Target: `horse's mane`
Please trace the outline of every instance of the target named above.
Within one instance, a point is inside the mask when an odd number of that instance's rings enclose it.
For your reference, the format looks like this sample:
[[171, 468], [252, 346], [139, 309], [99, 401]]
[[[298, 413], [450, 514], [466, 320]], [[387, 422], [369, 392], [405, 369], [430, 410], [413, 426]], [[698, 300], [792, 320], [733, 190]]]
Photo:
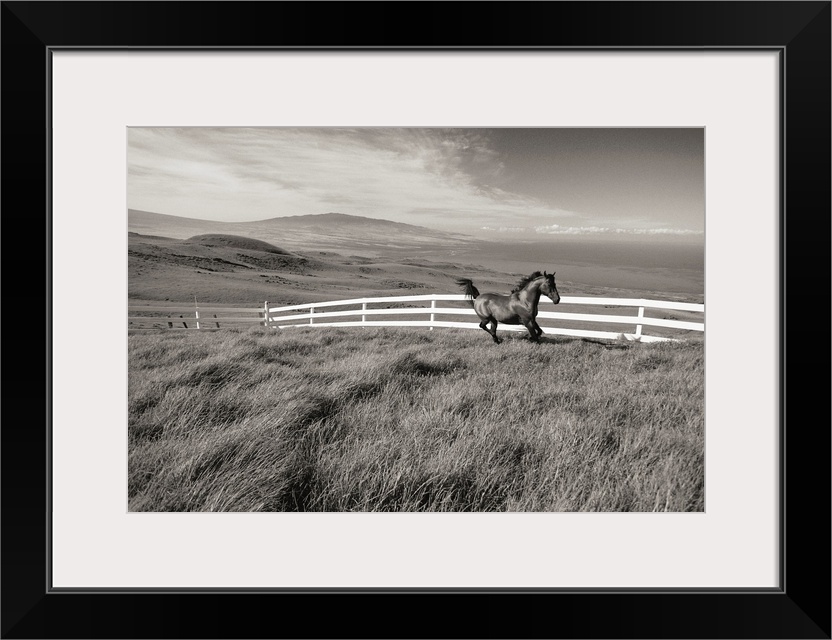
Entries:
[[521, 278], [517, 283], [511, 293], [515, 293], [520, 291], [532, 281], [542, 276], [543, 275], [540, 271], [536, 271], [526, 277]]

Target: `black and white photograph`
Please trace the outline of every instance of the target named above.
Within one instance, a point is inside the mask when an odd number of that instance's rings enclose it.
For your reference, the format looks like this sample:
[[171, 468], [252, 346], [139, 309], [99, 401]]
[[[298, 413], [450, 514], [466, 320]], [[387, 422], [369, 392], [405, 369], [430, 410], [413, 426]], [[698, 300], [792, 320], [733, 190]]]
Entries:
[[142, 512], [705, 512], [704, 382], [705, 128], [133, 127], [127, 129], [128, 303], [128, 510]]

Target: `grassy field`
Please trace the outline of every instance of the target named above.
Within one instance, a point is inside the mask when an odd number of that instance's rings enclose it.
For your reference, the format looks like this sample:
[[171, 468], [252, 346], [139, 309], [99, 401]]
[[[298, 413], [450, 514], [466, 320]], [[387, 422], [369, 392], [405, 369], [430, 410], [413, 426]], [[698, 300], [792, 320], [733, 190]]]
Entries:
[[506, 334], [504, 344], [497, 345], [482, 331], [442, 329], [288, 329], [280, 331], [256, 330], [167, 331], [129, 335], [129, 510], [134, 511], [702, 511], [704, 507], [704, 357], [702, 340], [675, 343], [607, 345], [575, 339], [545, 337], [538, 346], [518, 334]]

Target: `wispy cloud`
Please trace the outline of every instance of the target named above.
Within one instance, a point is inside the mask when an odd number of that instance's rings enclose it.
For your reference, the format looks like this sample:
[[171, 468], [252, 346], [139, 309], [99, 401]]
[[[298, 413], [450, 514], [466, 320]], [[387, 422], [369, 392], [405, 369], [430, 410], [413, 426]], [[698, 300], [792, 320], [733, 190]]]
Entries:
[[504, 226], [496, 227], [484, 226], [480, 228], [485, 231], [504, 233], [519, 233], [528, 232], [528, 229], [525, 227], [510, 227]]
[[[553, 207], [539, 199], [505, 189], [503, 160], [482, 131], [465, 129], [233, 128], [130, 128], [128, 140], [128, 207], [165, 213], [219, 220], [253, 220], [282, 216], [336, 211], [455, 230], [531, 228], [537, 233], [592, 233], [598, 221], [568, 210]], [[662, 230], [642, 231], [632, 229], [631, 233], [658, 233]], [[666, 229], [666, 233], [685, 233]]]
[[703, 235], [703, 232], [699, 231], [684, 229], [658, 228], [623, 228], [596, 226], [567, 226], [552, 224], [553, 225], [538, 226], [533, 228], [501, 226], [497, 227], [484, 226], [480, 229], [484, 231], [503, 233], [530, 233], [554, 235], [560, 234], [565, 235], [612, 234], [639, 235], [653, 236], [658, 235], [687, 236]]
[[656, 235], [702, 235], [702, 232], [698, 231], [683, 229], [657, 228], [621, 228], [594, 226], [564, 226], [556, 224], [540, 226], [534, 227], [534, 232], [542, 234], [568, 234], [572, 235], [601, 233], [608, 234]]
[[535, 202], [482, 184], [480, 177], [500, 174], [500, 161], [479, 136], [435, 130], [401, 129], [207, 129], [130, 129], [128, 198], [131, 207], [195, 216], [237, 220], [332, 211], [422, 222], [448, 223], [448, 217], [489, 219], [507, 216], [532, 217], [550, 213]]

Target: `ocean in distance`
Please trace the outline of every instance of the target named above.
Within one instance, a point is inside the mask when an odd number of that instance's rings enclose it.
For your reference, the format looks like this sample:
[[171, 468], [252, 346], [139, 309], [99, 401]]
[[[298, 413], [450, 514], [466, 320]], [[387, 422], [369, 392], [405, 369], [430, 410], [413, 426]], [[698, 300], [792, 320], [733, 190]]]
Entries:
[[[558, 282], [572, 282], [596, 286], [691, 295], [695, 297], [704, 295], [704, 243], [673, 239], [666, 242], [659, 240], [580, 238], [576, 239], [559, 237], [553, 240], [525, 242], [513, 240], [501, 242], [485, 241], [432, 254], [434, 259], [443, 258], [451, 262], [477, 265], [514, 274], [525, 274], [542, 269], [557, 271]], [[570, 295], [565, 291], [561, 291], [561, 295]]]

